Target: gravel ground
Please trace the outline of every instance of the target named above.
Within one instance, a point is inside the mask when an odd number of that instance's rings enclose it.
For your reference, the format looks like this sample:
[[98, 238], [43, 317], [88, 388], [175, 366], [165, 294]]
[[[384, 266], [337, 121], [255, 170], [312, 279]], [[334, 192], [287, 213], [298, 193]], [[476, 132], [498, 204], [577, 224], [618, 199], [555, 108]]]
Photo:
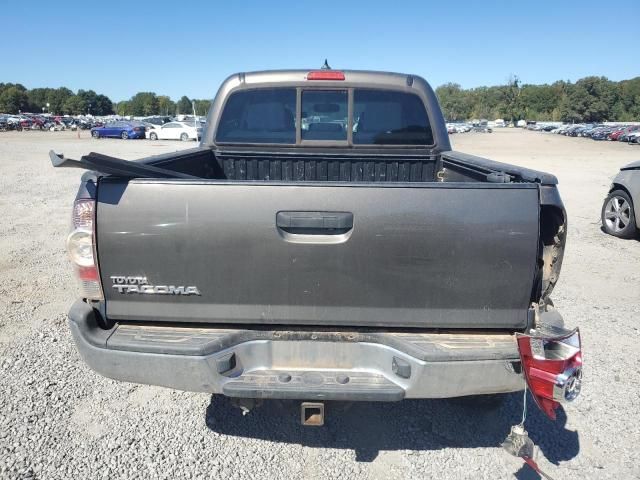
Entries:
[[[448, 479], [507, 478], [532, 479], [540, 478], [498, 446], [521, 412], [522, 396], [513, 394], [499, 410], [490, 412], [448, 401], [406, 401], [396, 404], [328, 405], [327, 426], [318, 429], [298, 427], [296, 405], [269, 403], [244, 418], [224, 398], [114, 382], [92, 373], [78, 357], [64, 317], [77, 292], [63, 247], [80, 172], [52, 169], [46, 152], [51, 148], [75, 158], [92, 150], [129, 159], [186, 148], [194, 144], [143, 141], [91, 140], [85, 131], [80, 140], [71, 132], [0, 132], [0, 478], [283, 478]], [[553, 299], [568, 323], [581, 326], [585, 348], [585, 384], [582, 397], [553, 423], [532, 407], [526, 424], [531, 436], [540, 447], [538, 461], [555, 479], [640, 478], [634, 441], [640, 438], [640, 407], [639, 396], [640, 242], [618, 240], [599, 231], [599, 211], [611, 178], [621, 165], [640, 157], [640, 147], [507, 129], [490, 134], [466, 134], [452, 136], [456, 149], [557, 173], [569, 217], [568, 245], [562, 275]]]

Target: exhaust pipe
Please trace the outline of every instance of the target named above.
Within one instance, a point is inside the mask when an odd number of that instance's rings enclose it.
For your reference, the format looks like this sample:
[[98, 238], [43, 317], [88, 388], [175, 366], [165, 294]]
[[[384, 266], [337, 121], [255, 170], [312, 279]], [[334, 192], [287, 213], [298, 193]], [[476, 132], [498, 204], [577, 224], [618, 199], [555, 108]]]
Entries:
[[301, 405], [301, 424], [304, 426], [324, 426], [324, 403], [318, 402], [302, 402]]

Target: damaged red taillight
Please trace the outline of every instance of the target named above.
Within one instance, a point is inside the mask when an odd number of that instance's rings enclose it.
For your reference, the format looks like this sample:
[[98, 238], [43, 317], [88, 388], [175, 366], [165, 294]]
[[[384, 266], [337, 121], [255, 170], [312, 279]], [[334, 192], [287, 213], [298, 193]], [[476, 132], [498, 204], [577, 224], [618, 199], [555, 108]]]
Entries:
[[550, 333], [545, 330], [533, 331], [529, 335], [517, 334], [517, 340], [524, 374], [529, 388], [537, 404], [550, 418], [555, 419], [555, 411], [560, 404], [575, 400], [580, 395], [582, 379], [582, 358], [580, 334], [578, 329], [570, 331], [553, 329]]
[[72, 230], [67, 239], [66, 245], [68, 253], [80, 280], [83, 297], [93, 300], [103, 300], [103, 295], [96, 257], [95, 238], [95, 199], [77, 199], [74, 204], [72, 218]]

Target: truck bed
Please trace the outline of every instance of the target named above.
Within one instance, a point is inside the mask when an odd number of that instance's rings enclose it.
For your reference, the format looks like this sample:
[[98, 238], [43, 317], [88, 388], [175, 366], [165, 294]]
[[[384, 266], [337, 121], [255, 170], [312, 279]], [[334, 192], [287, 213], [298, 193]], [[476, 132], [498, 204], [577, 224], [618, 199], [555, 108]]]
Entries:
[[557, 185], [557, 177], [548, 173], [502, 163], [456, 151], [449, 151], [438, 154], [402, 152], [366, 154], [358, 153], [314, 154], [288, 153], [281, 151], [272, 153], [241, 150], [221, 151], [206, 147], [198, 148], [140, 159], [139, 163], [206, 179], [233, 180], [348, 182], [486, 182], [494, 183], [529, 182], [545, 185]]

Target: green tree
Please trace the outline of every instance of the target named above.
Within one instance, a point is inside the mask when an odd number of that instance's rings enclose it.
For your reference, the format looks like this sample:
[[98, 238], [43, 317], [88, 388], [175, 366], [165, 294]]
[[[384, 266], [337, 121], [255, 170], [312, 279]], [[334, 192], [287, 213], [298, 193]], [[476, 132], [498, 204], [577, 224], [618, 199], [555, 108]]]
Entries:
[[39, 112], [46, 108], [46, 104], [48, 103], [48, 99], [50, 92], [54, 89], [46, 88], [35, 88], [28, 91], [27, 94], [28, 98], [29, 110], [33, 112]]
[[561, 97], [557, 89], [550, 85], [523, 85], [521, 91], [520, 101], [527, 118], [542, 120], [552, 120], [553, 112], [559, 105]]
[[135, 116], [147, 116], [159, 114], [159, 104], [157, 96], [154, 92], [139, 92], [130, 99], [128, 103], [128, 107], [130, 111], [129, 114]]
[[469, 118], [472, 109], [468, 99], [469, 95], [463, 90], [459, 84], [453, 83], [448, 83], [438, 87], [435, 91], [445, 118], [450, 121], [464, 120]]
[[480, 87], [473, 89], [469, 92], [472, 107], [470, 111], [470, 117], [474, 119], [490, 119], [504, 116], [503, 93], [502, 87], [495, 87]]
[[176, 105], [176, 114], [191, 115], [193, 114], [193, 111], [191, 101], [188, 97], [184, 96], [182, 96]]
[[97, 95], [95, 91], [91, 90], [85, 90], [81, 89], [77, 91], [77, 96], [82, 99], [88, 112], [92, 114], [98, 114], [95, 107], [96, 105], [96, 99]]
[[29, 104], [28, 96], [24, 88], [22, 89], [18, 86], [11, 86], [4, 89], [0, 95], [0, 111], [13, 114], [18, 113], [21, 111], [26, 111]]
[[505, 115], [510, 121], [515, 122], [523, 118], [524, 114], [524, 110], [521, 98], [522, 91], [519, 78], [513, 74], [508, 80], [507, 85], [501, 88], [502, 103], [501, 108]]
[[95, 96], [94, 103], [92, 107], [92, 112], [96, 115], [109, 115], [114, 113], [113, 108], [113, 103], [110, 98], [101, 94]]
[[118, 115], [122, 116], [126, 116], [131, 115], [131, 111], [129, 101], [121, 101], [116, 104], [115, 113]]
[[640, 77], [635, 77], [635, 78], [618, 82], [618, 91], [619, 101], [622, 105], [626, 114], [636, 119], [640, 119], [638, 111], [640, 107], [639, 99], [640, 97]]
[[158, 113], [161, 115], [174, 115], [176, 108], [176, 104], [167, 96], [158, 96]]
[[206, 116], [208, 112], [211, 102], [210, 100], [195, 100], [195, 103], [196, 115], [201, 116]]
[[64, 110], [64, 106], [67, 99], [73, 96], [73, 92], [69, 89], [65, 87], [61, 87], [56, 89], [53, 89], [48, 93], [47, 100], [50, 104], [49, 111], [54, 114], [62, 114]]
[[112, 101], [106, 95], [98, 94], [92, 90], [78, 90], [77, 94], [84, 102], [91, 114], [96, 115], [108, 115], [113, 113]]
[[63, 113], [71, 115], [76, 115], [85, 114], [87, 111], [88, 105], [83, 98], [79, 95], [72, 95], [66, 99], [63, 108]]
[[562, 100], [560, 104], [560, 111], [562, 120], [569, 122], [600, 122], [615, 119], [614, 115], [618, 112], [618, 115], [623, 114], [621, 110], [616, 111], [614, 107], [619, 98], [619, 93], [614, 83], [603, 77], [586, 77], [579, 80], [573, 85], [568, 86], [567, 90], [567, 94]]

